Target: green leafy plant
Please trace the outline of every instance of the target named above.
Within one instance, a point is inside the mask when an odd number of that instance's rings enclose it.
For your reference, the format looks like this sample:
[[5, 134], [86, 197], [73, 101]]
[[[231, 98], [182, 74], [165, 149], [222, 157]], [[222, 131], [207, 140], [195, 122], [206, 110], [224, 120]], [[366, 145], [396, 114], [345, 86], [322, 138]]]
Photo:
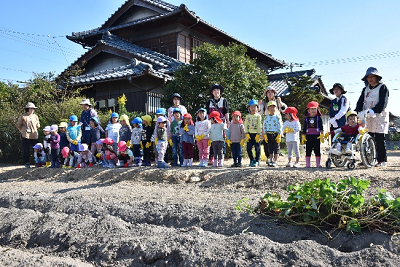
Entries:
[[302, 184], [290, 185], [287, 188], [289, 195], [285, 201], [279, 194], [273, 193], [268, 193], [263, 197], [255, 208], [249, 207], [247, 198], [237, 202], [237, 210], [243, 209], [250, 213], [274, 216], [287, 222], [298, 225], [311, 225], [318, 228], [328, 226], [334, 229], [345, 229], [352, 232], [361, 232], [362, 228], [369, 228], [370, 230], [379, 229], [388, 233], [394, 233], [400, 231], [400, 197], [395, 199], [386, 190], [381, 189], [378, 194], [366, 202], [364, 194], [370, 182], [367, 180], [350, 177], [336, 182], [332, 182], [328, 179], [322, 180], [318, 179], [308, 182]]

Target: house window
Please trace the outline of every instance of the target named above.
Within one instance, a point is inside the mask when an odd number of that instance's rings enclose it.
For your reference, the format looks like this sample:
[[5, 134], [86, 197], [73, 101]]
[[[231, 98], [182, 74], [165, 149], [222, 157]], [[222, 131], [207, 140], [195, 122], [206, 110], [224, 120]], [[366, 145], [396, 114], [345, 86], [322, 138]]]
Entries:
[[193, 48], [194, 48], [203, 44], [204, 42], [194, 37], [192, 37], [192, 44], [191, 55], [191, 59], [195, 59], [197, 58], [197, 54], [193, 52]]
[[162, 94], [159, 93], [149, 92], [147, 94], [147, 109], [146, 113], [155, 113], [157, 109], [161, 107], [161, 100]]

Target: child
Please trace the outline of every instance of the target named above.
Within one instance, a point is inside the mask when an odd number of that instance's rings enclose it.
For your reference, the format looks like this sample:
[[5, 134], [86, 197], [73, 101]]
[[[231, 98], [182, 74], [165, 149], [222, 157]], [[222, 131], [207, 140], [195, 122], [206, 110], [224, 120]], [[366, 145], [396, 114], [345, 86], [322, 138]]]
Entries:
[[276, 108], [276, 101], [269, 101], [267, 105], [268, 113], [264, 119], [263, 128], [263, 136], [265, 141], [268, 145], [269, 161], [267, 166], [273, 167], [278, 167], [277, 161], [279, 156], [280, 150], [281, 135], [282, 125], [280, 117], [278, 116], [278, 112]]
[[99, 152], [100, 154], [101, 149], [98, 148], [97, 141], [100, 140], [102, 134], [106, 133], [105, 132], [101, 126], [100, 127], [99, 121], [96, 117], [92, 117], [89, 122], [90, 128], [90, 134], [88, 140], [88, 141], [91, 145], [91, 149], [90, 150], [92, 154], [93, 155], [97, 155]]
[[79, 153], [80, 151], [77, 161], [77, 167], [75, 168], [85, 168], [86, 166], [89, 167], [93, 167], [93, 156], [91, 152], [89, 151], [88, 146], [87, 144], [80, 144], [79, 149]]
[[191, 114], [187, 113], [183, 116], [183, 121], [180, 126], [179, 133], [181, 134], [182, 138], [182, 145], [184, 156], [184, 161], [182, 165], [184, 167], [188, 166], [192, 166], [193, 158], [193, 150], [194, 142], [195, 128], [194, 123], [193, 123]]
[[113, 148], [114, 140], [109, 137], [104, 139], [103, 144], [104, 154], [104, 158], [102, 158], [105, 162], [105, 163], [104, 167], [111, 168], [115, 168], [117, 160], [118, 160], [117, 155], [114, 149]]
[[232, 155], [234, 162], [232, 166], [230, 167], [241, 167], [242, 165], [241, 161], [242, 159], [242, 145], [244, 145], [244, 143], [245, 135], [243, 122], [241, 117], [242, 117], [241, 113], [238, 111], [234, 111], [232, 114], [232, 121], [228, 128], [229, 132], [229, 139], [231, 142], [231, 147]]
[[330, 105], [329, 108], [330, 124], [332, 125], [331, 130], [334, 130], [343, 126], [346, 124], [346, 120], [345, 115], [349, 110], [349, 102], [345, 96], [343, 95], [347, 93], [344, 89], [343, 85], [339, 83], [335, 83], [332, 88], [329, 92], [334, 95], [337, 97], [336, 98], [332, 100]]
[[132, 151], [128, 148], [126, 142], [124, 141], [120, 141], [118, 144], [118, 153], [119, 165], [125, 167], [125, 168], [130, 166], [133, 161], [133, 155]]
[[[253, 99], [249, 101], [248, 105], [248, 109], [250, 113], [246, 117], [244, 124], [245, 131], [247, 143], [247, 152], [249, 156], [250, 160], [250, 167], [258, 167], [260, 159], [260, 138], [262, 131], [262, 124], [261, 122], [262, 118], [258, 111], [258, 101]], [[254, 159], [252, 150], [253, 146], [255, 148], [256, 156]]]
[[76, 115], [72, 115], [70, 118], [70, 120], [69, 124], [67, 128], [67, 133], [66, 131], [67, 138], [70, 143], [70, 150], [74, 151], [78, 151], [78, 144], [80, 144], [81, 140], [82, 133], [80, 124], [79, 126], [78, 123], [78, 119]]
[[[132, 133], [132, 128], [129, 123], [129, 118], [128, 116], [124, 114], [125, 115], [121, 115], [120, 118], [121, 127], [119, 131], [119, 141], [123, 141], [126, 142], [130, 141]], [[127, 143], [128, 145], [130, 144], [128, 143]]]
[[131, 122], [133, 126], [132, 131], [131, 139], [130, 142], [132, 146], [133, 144], [133, 153], [136, 166], [141, 166], [142, 164], [142, 160], [143, 152], [141, 146], [141, 142], [143, 133], [142, 124], [142, 119], [138, 117], [131, 121]]
[[172, 106], [169, 108], [168, 109], [168, 120], [171, 124], [174, 121], [175, 117], [173, 114], [174, 113], [174, 109], [179, 109], [182, 116], [186, 114], [187, 112], [187, 108], [186, 110], [185, 106], [181, 105], [182, 98], [179, 93], [174, 93], [171, 98], [172, 102]]
[[50, 142], [51, 138], [50, 130], [50, 126], [45, 126], [43, 129], [44, 136], [43, 139], [43, 149], [45, 153], [46, 158], [46, 162], [45, 167], [50, 167], [51, 165], [51, 146]]
[[151, 166], [151, 139], [154, 129], [151, 127], [151, 123], [152, 119], [150, 115], [145, 115], [140, 118], [142, 118], [143, 128], [142, 142], [143, 152], [143, 162], [142, 166]]
[[60, 135], [57, 133], [58, 129], [58, 125], [51, 125], [50, 130], [51, 135], [50, 137], [51, 157], [51, 164], [50, 168], [59, 168], [59, 162], [60, 144], [59, 146], [60, 139]]
[[113, 141], [113, 145], [112, 143], [113, 149], [116, 153], [118, 149], [119, 134], [119, 131], [121, 127], [121, 125], [119, 122], [119, 114], [114, 112], [114, 113], [111, 114], [109, 122], [105, 130], [106, 132], [106, 138], [111, 138]]
[[[358, 120], [357, 113], [353, 111], [347, 111], [346, 116], [347, 124], [333, 131], [334, 134], [341, 132], [345, 133], [341, 136], [341, 142], [346, 141], [347, 141], [347, 143], [345, 153], [347, 154], [351, 154], [352, 152], [352, 144], [353, 144], [358, 133], [364, 134], [367, 130], [363, 128], [361, 124], [358, 124]], [[330, 153], [337, 155], [342, 155], [342, 146], [340, 142], [338, 142], [336, 148], [337, 149], [331, 149]]]
[[[158, 162], [158, 154], [156, 142], [157, 136], [158, 126], [159, 124], [157, 123], [155, 127], [154, 130], [152, 138], [152, 140], [154, 140], [155, 163], [156, 168], [158, 165], [157, 160]], [[166, 112], [165, 108], [158, 108], [156, 111], [156, 116], [155, 121], [157, 122], [157, 119], [160, 117], [165, 117], [166, 119]], [[167, 140], [171, 139], [170, 134], [170, 123], [167, 119], [166, 122]], [[165, 154], [165, 158], [162, 160], [166, 162], [166, 158], [167, 151], [165, 151], [164, 156]]]
[[106, 166], [104, 150], [103, 145], [103, 141], [106, 139], [99, 139], [96, 143], [98, 153], [94, 156], [99, 159], [97, 160], [97, 164], [103, 166], [101, 167], [105, 167]]
[[46, 162], [46, 156], [43, 150], [43, 145], [40, 143], [36, 143], [34, 147], [33, 145], [34, 152], [34, 156], [36, 167], [42, 167]]
[[214, 153], [214, 158], [213, 167], [222, 167], [224, 164], [223, 146], [224, 144], [224, 130], [226, 130], [226, 126], [225, 125], [220, 118], [220, 115], [218, 111], [214, 111], [210, 113], [209, 118], [211, 122], [210, 134], [209, 139], [209, 145], [211, 141], [211, 145]]
[[169, 165], [164, 161], [164, 157], [167, 149], [168, 144], [167, 139], [167, 119], [163, 116], [161, 116], [157, 118], [157, 124], [158, 124], [156, 128], [157, 130], [156, 140], [155, 138], [156, 147], [158, 155], [157, 166], [159, 168], [169, 168]]
[[209, 147], [208, 145], [210, 129], [211, 129], [211, 125], [210, 121], [206, 118], [207, 113], [206, 109], [202, 108], [200, 108], [197, 112], [197, 117], [195, 127], [195, 137], [197, 141], [197, 144], [199, 152], [199, 160], [200, 162], [198, 166], [201, 167], [207, 167], [207, 165], [209, 154]]
[[61, 151], [61, 153], [64, 159], [64, 163], [63, 168], [71, 168], [76, 165], [75, 164], [79, 156], [79, 154], [78, 153], [74, 151], [69, 149], [68, 147], [64, 147]]
[[308, 103], [307, 108], [305, 112], [306, 117], [304, 122], [302, 136], [302, 143], [306, 143], [306, 168], [310, 167], [311, 152], [312, 153], [313, 149], [315, 154], [316, 160], [316, 168], [323, 168], [320, 164], [321, 155], [320, 148], [320, 140], [322, 143], [324, 139], [323, 134], [323, 128], [322, 115], [319, 109], [319, 105], [316, 101], [312, 101]]
[[[172, 166], [180, 166], [183, 164], [184, 159], [184, 155], [182, 145], [181, 134], [179, 129], [180, 129], [182, 122], [182, 114], [180, 109], [176, 107], [173, 111], [173, 119], [170, 125], [171, 137], [172, 142], [169, 143], [172, 148], [172, 153], [173, 161]], [[178, 165], [178, 156], [180, 164]]]
[[[287, 107], [283, 113], [285, 114], [287, 120], [283, 124], [282, 130], [286, 137], [286, 141], [288, 160], [286, 167], [293, 167], [297, 168], [300, 167], [299, 161], [300, 157], [299, 146], [299, 133], [301, 129], [301, 125], [297, 116], [297, 109], [294, 107]], [[296, 161], [293, 165], [291, 162], [292, 155], [292, 151], [294, 151], [296, 157]]]
[[69, 145], [69, 142], [66, 135], [66, 130], [68, 126], [69, 125], [65, 122], [61, 122], [58, 127], [59, 131], [60, 139], [60, 150], [61, 150], [65, 147]]

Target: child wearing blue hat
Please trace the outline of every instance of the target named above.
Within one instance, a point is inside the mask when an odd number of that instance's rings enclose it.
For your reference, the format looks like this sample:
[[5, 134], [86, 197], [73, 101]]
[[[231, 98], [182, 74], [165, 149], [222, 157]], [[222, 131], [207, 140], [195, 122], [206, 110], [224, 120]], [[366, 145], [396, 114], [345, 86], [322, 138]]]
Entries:
[[66, 131], [67, 138], [70, 143], [70, 150], [73, 151], [79, 151], [78, 148], [78, 144], [80, 144], [82, 134], [81, 127], [78, 123], [78, 119], [76, 115], [72, 115], [71, 117], [70, 115], [70, 120], [69, 124], [67, 128], [67, 133]]
[[118, 150], [119, 135], [119, 131], [121, 127], [121, 125], [119, 121], [119, 114], [114, 112], [110, 115], [110, 119], [108, 124], [105, 130], [106, 132], [106, 136], [105, 134], [106, 139], [108, 137], [112, 139], [113, 141], [112, 147], [116, 153]]
[[[244, 129], [246, 137], [247, 143], [247, 152], [249, 156], [250, 160], [250, 167], [258, 167], [260, 159], [260, 145], [262, 129], [262, 118], [258, 111], [258, 101], [253, 99], [248, 102], [248, 107], [250, 114], [247, 115], [244, 122]], [[253, 146], [255, 149], [256, 155], [255, 159], [252, 150]]]

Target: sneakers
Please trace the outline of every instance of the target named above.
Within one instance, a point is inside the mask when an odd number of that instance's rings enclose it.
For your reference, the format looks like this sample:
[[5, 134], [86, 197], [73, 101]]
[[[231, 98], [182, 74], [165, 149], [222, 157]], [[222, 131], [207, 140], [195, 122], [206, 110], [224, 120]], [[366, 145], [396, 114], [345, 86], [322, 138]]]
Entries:
[[250, 167], [255, 167], [255, 160], [251, 160], [249, 166]]
[[259, 161], [255, 160], [253, 160], [251, 161], [249, 166], [252, 167], [259, 167]]
[[242, 163], [238, 163], [237, 162], [236, 167], [242, 167]]
[[346, 147], [346, 151], [345, 149], [346, 154], [352, 154], [352, 143], [349, 142]]
[[269, 166], [274, 167], [278, 167], [278, 164], [275, 162], [271, 162], [271, 165]]
[[296, 162], [295, 165], [294, 163], [292, 167], [297, 168], [301, 167], [300, 166], [299, 162]]
[[288, 162], [285, 167], [289, 167], [287, 168], [293, 167], [293, 164], [290, 162]]
[[234, 163], [230, 166], [233, 167], [237, 167], [237, 164], [239, 163]]
[[387, 162], [379, 162], [374, 166], [377, 167], [387, 167]]

